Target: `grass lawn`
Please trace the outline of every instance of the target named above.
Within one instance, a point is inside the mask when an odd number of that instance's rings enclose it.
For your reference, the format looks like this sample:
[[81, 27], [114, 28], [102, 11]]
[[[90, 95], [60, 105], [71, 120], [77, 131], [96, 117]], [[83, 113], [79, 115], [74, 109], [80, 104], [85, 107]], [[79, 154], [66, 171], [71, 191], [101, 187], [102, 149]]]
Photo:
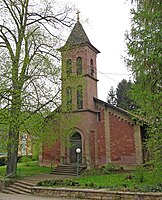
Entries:
[[113, 173], [105, 175], [90, 175], [80, 176], [72, 179], [64, 180], [48, 180], [38, 183], [38, 186], [57, 187], [70, 187], [89, 188], [99, 189], [104, 188], [110, 190], [130, 191], [153, 192], [162, 192], [162, 172], [155, 172], [157, 173], [150, 171], [140, 171], [136, 170], [138, 171], [127, 173]]
[[[65, 187], [70, 187], [89, 188], [93, 188], [97, 189], [104, 188], [111, 190], [133, 191], [152, 192], [162, 192], [162, 171], [158, 171], [154, 172], [153, 171], [145, 170], [138, 169], [133, 172], [125, 173], [110, 173], [106, 175], [98, 174], [94, 171], [93, 170], [93, 174], [84, 173], [86, 174], [66, 180], [47, 180], [39, 183], [40, 186]], [[17, 173], [18, 177], [29, 176], [37, 175], [50, 172], [50, 167], [47, 167], [39, 166], [37, 161], [30, 161], [32, 162], [24, 163], [18, 163], [18, 168]], [[0, 166], [0, 177], [4, 177], [5, 175], [5, 170], [6, 166]]]
[[[50, 168], [50, 167], [39, 166], [37, 161], [32, 161], [30, 162], [26, 163], [28, 164], [24, 163], [18, 163], [17, 174], [19, 176], [31, 176], [45, 173], [49, 173], [51, 169]], [[0, 177], [4, 177], [5, 175], [6, 166], [0, 166]]]
[[154, 191], [152, 192], [161, 191], [162, 193], [162, 172], [157, 172], [157, 173], [149, 171], [144, 171], [146, 172], [134, 172], [127, 174], [124, 173], [114, 174], [94, 176], [89, 176], [81, 177], [78, 179], [74, 179], [74, 180], [79, 182], [79, 184], [83, 187], [102, 188], [107, 188], [112, 190], [141, 191]]

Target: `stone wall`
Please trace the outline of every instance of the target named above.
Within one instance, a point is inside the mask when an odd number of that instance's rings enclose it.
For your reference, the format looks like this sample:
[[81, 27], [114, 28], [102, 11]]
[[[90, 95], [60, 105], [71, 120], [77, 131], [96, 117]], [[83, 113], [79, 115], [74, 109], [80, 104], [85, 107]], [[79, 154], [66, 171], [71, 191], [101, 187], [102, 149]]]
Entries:
[[97, 190], [89, 189], [80, 189], [62, 188], [48, 188], [38, 187], [34, 187], [33, 189], [32, 187], [32, 192], [34, 195], [41, 196], [45, 196], [59, 198], [63, 197], [64, 198], [75, 198], [82, 199], [101, 200], [162, 200], [162, 193], [142, 193], [126, 192], [112, 191], [108, 191], [104, 189]]
[[0, 178], [0, 191], [3, 191], [4, 187], [4, 180], [1, 180]]
[[14, 183], [15, 180], [13, 179], [7, 178], [3, 179], [4, 178], [0, 179], [0, 191], [2, 192], [5, 188], [6, 187], [13, 183]]

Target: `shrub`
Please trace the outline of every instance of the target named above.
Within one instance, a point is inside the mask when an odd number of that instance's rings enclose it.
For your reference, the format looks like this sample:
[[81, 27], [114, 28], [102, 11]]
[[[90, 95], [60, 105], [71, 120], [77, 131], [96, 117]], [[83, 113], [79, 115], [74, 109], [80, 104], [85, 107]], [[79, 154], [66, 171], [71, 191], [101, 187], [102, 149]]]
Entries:
[[141, 188], [138, 188], [138, 191], [147, 192], [162, 192], [162, 184], [156, 184], [158, 185], [150, 186], [145, 186]]
[[140, 167], [137, 167], [134, 173], [135, 179], [137, 182], [142, 183], [144, 182], [144, 172], [147, 170], [142, 166], [138, 166]]
[[25, 163], [26, 166], [29, 166], [31, 161], [32, 161], [32, 160], [30, 156], [22, 156], [19, 161], [19, 162], [24, 163]]
[[108, 174], [121, 170], [121, 167], [120, 169], [119, 165], [111, 163], [109, 163], [103, 166], [103, 172], [104, 174]]
[[71, 180], [46, 180], [44, 181], [38, 182], [37, 185], [38, 186], [52, 187], [53, 186], [80, 186], [79, 182]]
[[82, 176], [90, 176], [93, 175], [91, 176], [96, 175], [103, 175], [104, 173], [103, 174], [103, 169], [102, 168], [98, 168], [96, 169], [84, 170], [82, 174]]

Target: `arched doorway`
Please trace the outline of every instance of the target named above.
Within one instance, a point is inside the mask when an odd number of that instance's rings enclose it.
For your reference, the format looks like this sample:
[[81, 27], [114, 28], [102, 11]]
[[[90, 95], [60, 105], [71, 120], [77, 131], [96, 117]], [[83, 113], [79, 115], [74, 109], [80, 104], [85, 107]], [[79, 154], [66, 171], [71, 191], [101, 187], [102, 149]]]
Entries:
[[82, 138], [80, 133], [77, 132], [75, 133], [71, 136], [70, 143], [70, 163], [76, 163], [77, 161], [77, 156], [76, 149], [79, 148], [81, 149], [81, 153], [79, 155], [79, 163], [82, 163]]

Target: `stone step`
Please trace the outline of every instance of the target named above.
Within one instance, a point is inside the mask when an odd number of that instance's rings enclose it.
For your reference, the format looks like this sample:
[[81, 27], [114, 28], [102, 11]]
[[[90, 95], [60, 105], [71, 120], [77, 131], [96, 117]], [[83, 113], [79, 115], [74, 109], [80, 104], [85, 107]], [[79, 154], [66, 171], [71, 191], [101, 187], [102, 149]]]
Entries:
[[[59, 165], [54, 169], [52, 170], [51, 174], [60, 175], [67, 175], [76, 176], [77, 174], [77, 170], [76, 166], [68, 165]], [[79, 166], [78, 170], [78, 174], [80, 174], [83, 170], [84, 168], [85, 170], [85, 167]]]
[[72, 176], [76, 176], [78, 174], [74, 173], [60, 172], [62, 171], [58, 172], [53, 171], [52, 173], [51, 171], [51, 174], [56, 175], [63, 175]]
[[27, 194], [29, 194], [13, 187], [9, 186], [10, 187], [6, 187], [8, 188], [3, 191], [4, 193], [8, 193], [12, 194], [10, 193], [15, 194], [15, 193], [18, 194], [25, 194], [23, 195]]
[[20, 191], [27, 193], [31, 193], [31, 189], [29, 188], [27, 188], [21, 185], [17, 185], [16, 183], [12, 185], [10, 185], [8, 189], [13, 188]]
[[29, 188], [35, 186], [35, 184], [34, 184], [20, 180], [16, 180], [15, 184], [18, 185], [22, 186], [23, 184], [24, 187]]
[[24, 181], [18, 180], [16, 181], [12, 184], [5, 188], [6, 189], [2, 192], [10, 194], [16, 193], [19, 194], [30, 194], [31, 192], [31, 187], [35, 186], [35, 185]]
[[10, 194], [15, 194], [15, 192], [10, 191], [12, 190], [5, 189], [4, 188], [3, 193]]

